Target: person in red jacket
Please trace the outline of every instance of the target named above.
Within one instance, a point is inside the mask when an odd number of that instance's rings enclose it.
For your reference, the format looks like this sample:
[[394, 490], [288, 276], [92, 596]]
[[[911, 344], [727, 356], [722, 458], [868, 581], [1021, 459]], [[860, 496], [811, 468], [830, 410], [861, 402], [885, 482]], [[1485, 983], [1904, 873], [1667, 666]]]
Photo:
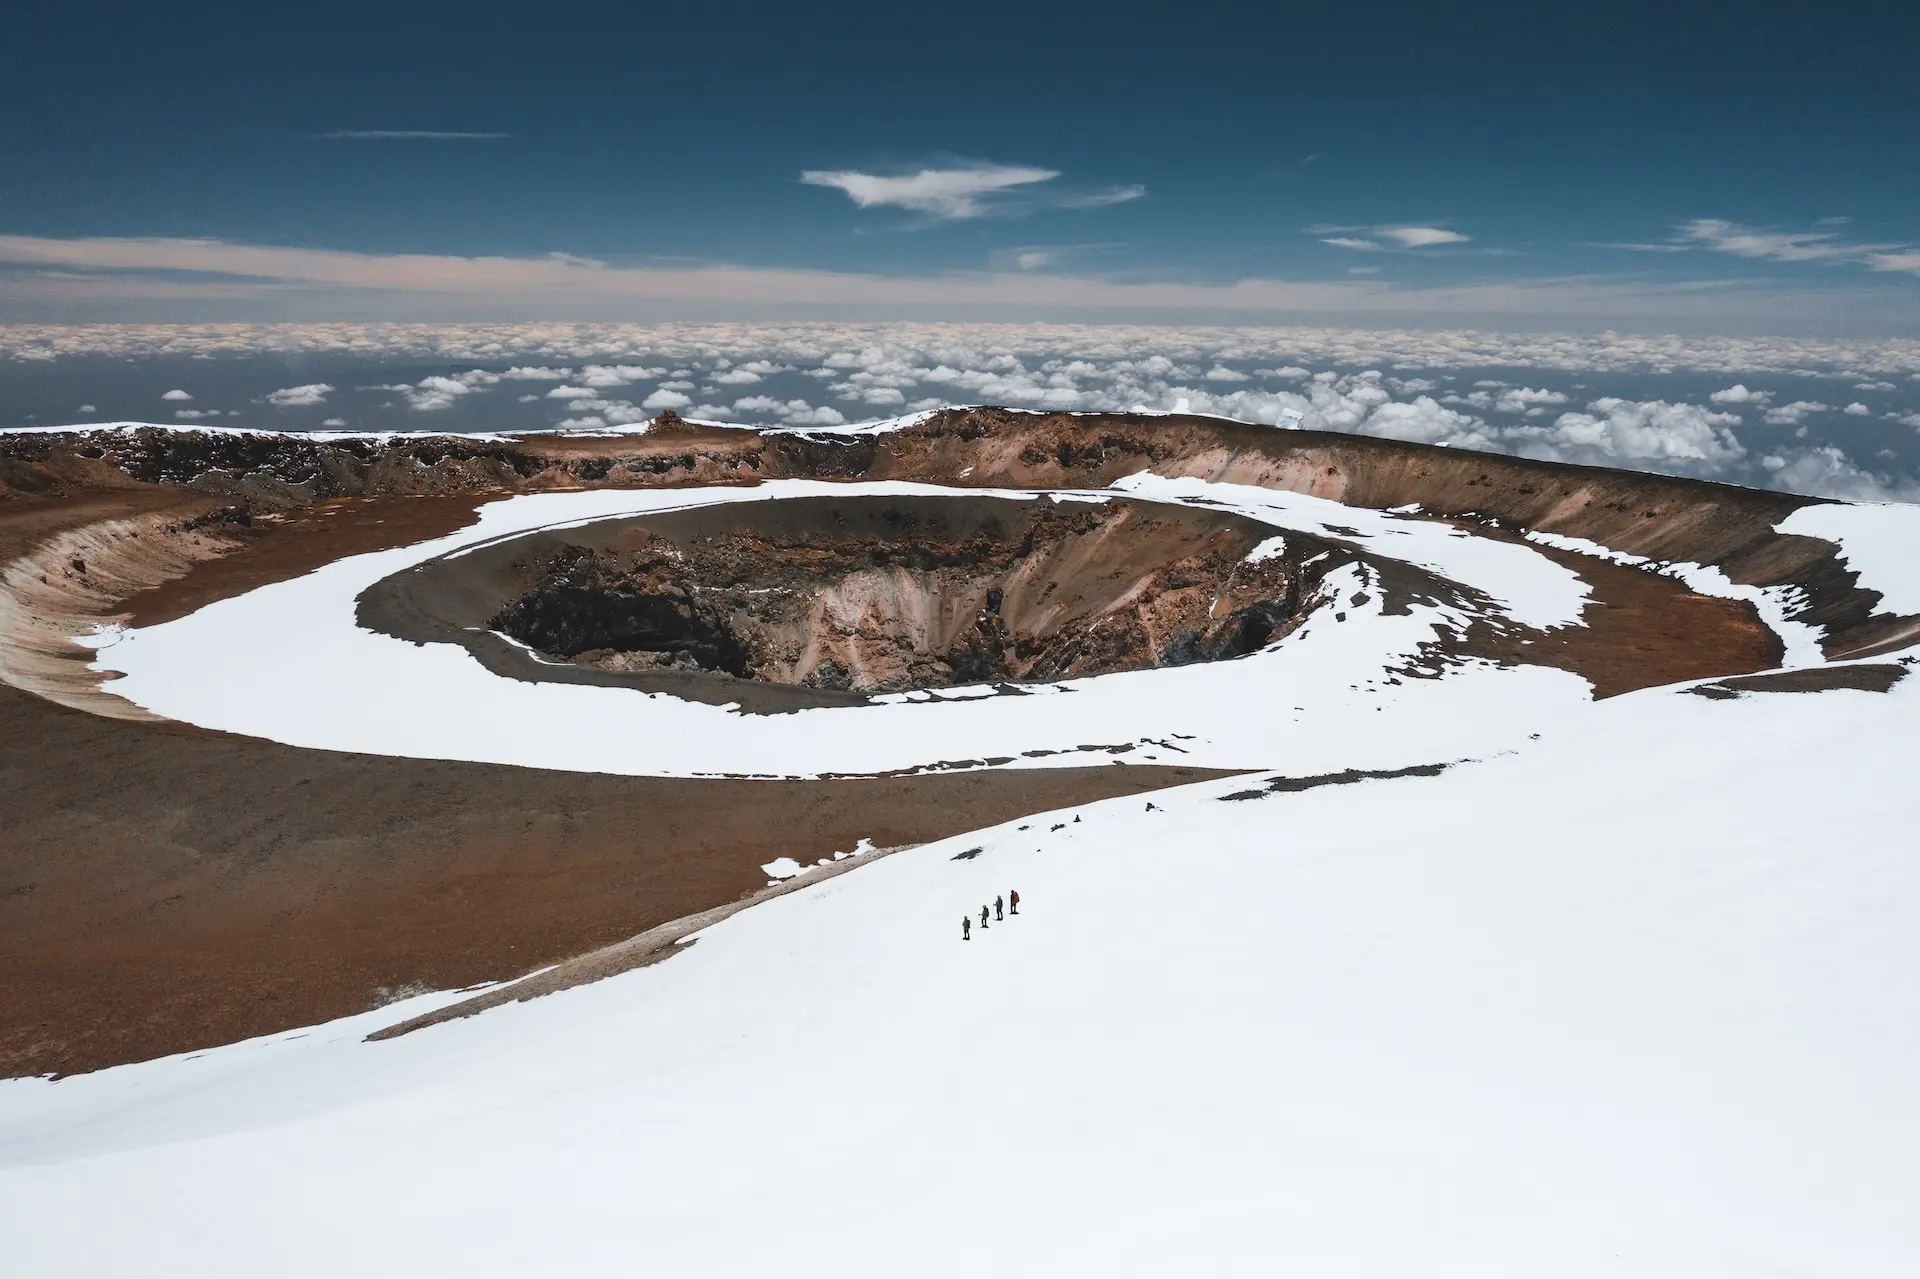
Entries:
[[1011, 914], [1017, 915], [1020, 898], [1017, 890], [1012, 890], [1009, 895], [1010, 909]]

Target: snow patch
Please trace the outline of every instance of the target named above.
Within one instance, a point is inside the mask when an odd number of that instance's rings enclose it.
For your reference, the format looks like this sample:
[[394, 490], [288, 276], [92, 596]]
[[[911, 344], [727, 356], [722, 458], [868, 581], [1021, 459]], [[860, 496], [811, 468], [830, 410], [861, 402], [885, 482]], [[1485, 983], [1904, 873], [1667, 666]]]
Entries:
[[1820, 538], [1840, 546], [1840, 556], [1859, 577], [1859, 586], [1881, 593], [1880, 612], [1902, 615], [1920, 614], [1920, 505], [1897, 503], [1826, 503], [1803, 506], [1774, 527], [1776, 532]]

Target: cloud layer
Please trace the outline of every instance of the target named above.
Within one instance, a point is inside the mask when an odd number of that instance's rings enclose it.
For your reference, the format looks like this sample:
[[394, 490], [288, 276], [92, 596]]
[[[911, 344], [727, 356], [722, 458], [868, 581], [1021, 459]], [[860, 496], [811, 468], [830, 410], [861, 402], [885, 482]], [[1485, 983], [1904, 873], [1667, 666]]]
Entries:
[[825, 358], [851, 350], [900, 349], [937, 363], [970, 358], [1122, 361], [1152, 355], [1179, 366], [1250, 362], [1275, 373], [1308, 376], [1306, 365], [1461, 370], [1492, 366], [1585, 372], [1714, 373], [1733, 377], [1755, 373], [1920, 380], [1920, 340], [1905, 338], [1728, 337], [1576, 332], [1505, 332], [1473, 328], [1404, 330], [1311, 326], [842, 323], [675, 323], [647, 324], [535, 322], [489, 324], [388, 323], [76, 325], [0, 324], [0, 359], [38, 360], [87, 355], [128, 358], [289, 352], [515, 363], [500, 375], [515, 380], [616, 379], [622, 382], [645, 380], [686, 360], [715, 359], [759, 375], [820, 365]]
[[[510, 394], [519, 405], [554, 406], [542, 424], [584, 429], [644, 421], [663, 409], [728, 422], [828, 426], [960, 402], [1063, 411], [1183, 411], [1583, 463], [1651, 470], [1836, 496], [1903, 499], [1920, 494], [1913, 476], [1887, 471], [1888, 453], [1858, 457], [1835, 440], [1884, 438], [1833, 433], [1842, 424], [1884, 419], [1879, 432], [1920, 426], [1920, 342], [1658, 337], [1458, 331], [1042, 325], [625, 325], [530, 325], [0, 326], [0, 359], [35, 363], [77, 356], [206, 358], [269, 352], [444, 368], [414, 381], [337, 390], [319, 382], [272, 391], [263, 401], [290, 410], [371, 392], [406, 414], [446, 414], [453, 430], [466, 420], [448, 412], [484, 396]], [[1695, 378], [1692, 396], [1604, 394], [1580, 389], [1594, 376], [1650, 384]], [[190, 383], [203, 400], [221, 401], [201, 383]], [[1831, 386], [1820, 400], [1795, 391]]]
[[[12, 264], [4, 293], [15, 316], [25, 307], [139, 302], [271, 305], [282, 313], [293, 306], [392, 316], [399, 307], [430, 305], [452, 314], [525, 310], [565, 315], [612, 308], [628, 315], [639, 302], [682, 313], [692, 304], [754, 314], [800, 311], [815, 317], [847, 309], [902, 318], [920, 313], [1027, 318], [1068, 313], [1107, 317], [1176, 315], [1371, 316], [1425, 324], [1481, 316], [1520, 321], [1655, 317], [1658, 325], [1751, 322], [1756, 315], [1789, 315], [1797, 326], [1823, 318], [1856, 327], [1877, 314], [1890, 329], [1907, 332], [1920, 317], [1920, 299], [1883, 290], [1782, 293], [1760, 284], [1707, 280], [1659, 283], [1572, 276], [1410, 288], [1380, 279], [1300, 280], [1257, 278], [1211, 283], [1074, 276], [1036, 269], [916, 277], [741, 267], [621, 267], [566, 254], [520, 257], [378, 254], [174, 238], [54, 238], [0, 234], [0, 264]], [[912, 197], [935, 203], [978, 198], [951, 190]]]

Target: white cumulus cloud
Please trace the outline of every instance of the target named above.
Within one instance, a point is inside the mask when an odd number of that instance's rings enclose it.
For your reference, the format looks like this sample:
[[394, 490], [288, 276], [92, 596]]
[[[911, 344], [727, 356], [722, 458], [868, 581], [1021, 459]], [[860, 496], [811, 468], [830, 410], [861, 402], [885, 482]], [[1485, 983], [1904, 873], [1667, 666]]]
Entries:
[[1565, 412], [1549, 427], [1516, 427], [1510, 434], [1522, 443], [1521, 453], [1605, 465], [1674, 461], [1709, 468], [1735, 462], [1747, 452], [1728, 428], [1739, 424], [1738, 415], [1716, 412], [1698, 405], [1657, 400], [1637, 402], [1607, 396], [1589, 404], [1589, 412]]
[[1832, 406], [1816, 401], [1799, 400], [1772, 408], [1765, 415], [1765, 420], [1768, 424], [1779, 425], [1799, 425], [1809, 414], [1831, 411]]
[[1568, 403], [1570, 398], [1566, 393], [1545, 389], [1522, 387], [1510, 387], [1502, 385], [1502, 390], [1476, 389], [1463, 395], [1452, 395], [1443, 397], [1446, 403], [1505, 413], [1526, 413], [1549, 406], [1556, 406]]
[[638, 381], [650, 380], [662, 376], [667, 370], [663, 367], [653, 367], [637, 365], [611, 365], [589, 364], [582, 369], [578, 380], [587, 387], [604, 389], [622, 387]]
[[804, 398], [781, 401], [769, 396], [762, 395], [737, 399], [732, 406], [736, 412], [762, 416], [771, 415], [790, 425], [831, 426], [845, 424], [845, 416], [830, 406], [813, 407]]
[[477, 388], [500, 382], [501, 375], [480, 369], [473, 369], [466, 372], [449, 376], [437, 375], [426, 377], [415, 383], [369, 388], [394, 391], [403, 395], [412, 410], [425, 412], [445, 410]]
[[315, 383], [275, 390], [266, 397], [269, 403], [283, 407], [297, 407], [318, 405], [324, 402], [326, 396], [334, 391], [335, 387], [324, 383]]
[[1776, 487], [1792, 492], [1855, 501], [1914, 501], [1920, 497], [1920, 486], [1911, 481], [1893, 481], [1858, 467], [1839, 448], [1829, 445], [1806, 449], [1790, 455], [1774, 454], [1762, 458], [1761, 463]]

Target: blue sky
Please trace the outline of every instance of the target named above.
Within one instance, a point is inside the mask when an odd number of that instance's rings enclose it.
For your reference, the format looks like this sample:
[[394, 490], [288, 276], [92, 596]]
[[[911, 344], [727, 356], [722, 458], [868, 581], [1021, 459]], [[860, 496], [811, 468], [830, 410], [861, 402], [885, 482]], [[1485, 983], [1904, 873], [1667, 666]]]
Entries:
[[1920, 215], [1911, 196], [1920, 150], [1920, 103], [1909, 61], [1920, 26], [1910, 5], [1847, 2], [1795, 13], [1747, 4], [1209, 6], [577, 5], [161, 6], [77, 2], [11, 15], [0, 74], [0, 319], [1008, 318], [1294, 320], [1901, 335], [1920, 327]]

